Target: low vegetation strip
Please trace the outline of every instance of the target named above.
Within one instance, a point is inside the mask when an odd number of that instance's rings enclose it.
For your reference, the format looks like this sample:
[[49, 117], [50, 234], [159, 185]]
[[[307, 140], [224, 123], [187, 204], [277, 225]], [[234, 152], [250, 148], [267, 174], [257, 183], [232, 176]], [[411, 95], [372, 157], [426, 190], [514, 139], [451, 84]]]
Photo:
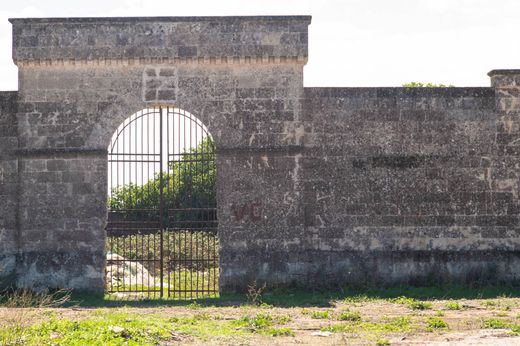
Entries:
[[439, 296], [437, 289], [416, 289], [356, 292], [326, 292], [316, 293], [292, 291], [288, 292], [255, 290], [259, 294], [235, 295], [224, 295], [218, 298], [188, 301], [170, 300], [138, 301], [108, 301], [96, 296], [80, 296], [64, 292], [34, 295], [27, 291], [6, 293], [0, 297], [0, 345], [102, 345], [243, 344], [267, 345], [304, 344], [404, 345], [433, 344], [454, 340], [464, 342], [465, 338], [476, 338], [490, 345], [520, 343], [520, 298], [512, 291], [493, 289], [466, 291], [466, 297], [459, 297], [460, 291]]

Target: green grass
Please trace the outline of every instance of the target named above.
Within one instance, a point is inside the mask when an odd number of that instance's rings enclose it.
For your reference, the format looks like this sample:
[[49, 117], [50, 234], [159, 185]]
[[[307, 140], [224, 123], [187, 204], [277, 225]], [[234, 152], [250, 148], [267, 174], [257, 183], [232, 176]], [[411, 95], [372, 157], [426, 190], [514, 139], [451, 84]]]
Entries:
[[254, 316], [246, 315], [239, 319], [234, 321], [233, 324], [238, 328], [242, 330], [246, 330], [250, 332], [263, 334], [273, 336], [295, 336], [294, 332], [289, 328], [285, 327], [276, 327], [272, 325], [277, 324], [283, 324], [287, 323], [291, 319], [286, 316], [275, 318], [268, 314], [258, 314]]
[[511, 332], [517, 335], [520, 335], [520, 325], [518, 324], [512, 323], [506, 320], [493, 318], [494, 319], [486, 319], [482, 321], [482, 327], [484, 328], [495, 329], [507, 329], [511, 330]]
[[73, 345], [156, 345], [166, 343], [171, 337], [173, 332], [181, 335], [192, 336], [204, 341], [210, 340], [216, 337], [248, 335], [255, 333], [278, 337], [289, 336], [294, 336], [294, 332], [289, 328], [281, 326], [290, 320], [287, 316], [275, 318], [267, 314], [258, 314], [254, 316], [247, 316], [234, 320], [225, 320], [213, 317], [204, 312], [196, 314], [191, 317], [168, 317], [150, 314], [144, 316], [122, 312], [113, 312], [100, 310], [91, 314], [89, 318], [74, 321], [60, 318], [56, 314], [48, 316], [46, 321], [26, 328], [18, 327], [11, 327], [0, 330], [0, 345]]
[[7, 328], [0, 330], [0, 344], [5, 345], [72, 345], [130, 345], [157, 344], [170, 337], [170, 326], [164, 318], [144, 318], [118, 313], [112, 313], [79, 321], [61, 320], [53, 317], [42, 323], [27, 328], [17, 327]]
[[446, 309], [449, 310], [460, 310], [462, 309], [462, 305], [457, 302], [453, 301], [451, 301], [446, 304]]
[[371, 333], [375, 335], [380, 335], [383, 333], [410, 332], [412, 329], [412, 324], [410, 319], [406, 317], [398, 317], [396, 318], [392, 318], [382, 322], [378, 322], [358, 321], [339, 324], [332, 324], [321, 329], [322, 331], [358, 333], [360, 332]]
[[396, 303], [405, 305], [409, 308], [413, 310], [423, 310], [430, 309], [432, 308], [432, 304], [431, 302], [427, 302], [416, 300], [418, 299], [402, 296], [397, 298], [389, 300]]
[[439, 329], [448, 328], [448, 324], [443, 320], [439, 317], [435, 316], [433, 317], [429, 317], [426, 322], [427, 323], [427, 327], [433, 329]]
[[483, 320], [483, 326], [484, 328], [497, 329], [507, 329], [510, 324], [506, 321], [501, 319], [485, 319], [487, 320]]
[[357, 321], [361, 320], [361, 316], [360, 312], [356, 311], [345, 310], [345, 311], [340, 312], [336, 317], [337, 320], [342, 321]]
[[330, 312], [328, 311], [313, 311], [311, 314], [311, 318], [316, 319], [329, 319], [330, 317]]

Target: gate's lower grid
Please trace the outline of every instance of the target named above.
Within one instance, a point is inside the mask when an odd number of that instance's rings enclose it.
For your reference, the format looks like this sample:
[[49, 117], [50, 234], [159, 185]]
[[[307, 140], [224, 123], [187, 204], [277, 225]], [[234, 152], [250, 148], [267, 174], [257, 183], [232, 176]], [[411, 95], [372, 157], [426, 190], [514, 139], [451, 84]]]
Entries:
[[[159, 298], [187, 299], [217, 296], [219, 291], [218, 279], [219, 275], [218, 240], [216, 231], [166, 230], [153, 233], [140, 233], [111, 235], [108, 229], [107, 246], [106, 287], [110, 298], [120, 299], [129, 298], [137, 299], [142, 298], [152, 299]], [[161, 241], [163, 245], [161, 257]]]

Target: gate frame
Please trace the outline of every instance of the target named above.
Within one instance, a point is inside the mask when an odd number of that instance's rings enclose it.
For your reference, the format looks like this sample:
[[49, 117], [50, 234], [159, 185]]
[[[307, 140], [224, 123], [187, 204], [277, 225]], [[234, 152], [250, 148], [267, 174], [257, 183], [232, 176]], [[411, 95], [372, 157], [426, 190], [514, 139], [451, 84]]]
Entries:
[[[159, 219], [157, 224], [160, 243], [159, 244], [159, 268], [160, 282], [159, 297], [163, 298], [164, 294], [164, 290], [167, 286], [168, 293], [168, 297], [175, 297], [177, 292], [181, 296], [184, 292], [184, 298], [188, 300], [187, 293], [190, 292], [190, 299], [194, 298], [192, 293], [195, 293], [195, 298], [199, 298], [199, 292], [203, 297], [208, 294], [218, 294], [219, 291], [214, 284], [211, 290], [208, 282], [208, 290], [204, 290], [204, 272], [202, 275], [202, 289], [198, 288], [199, 278], [198, 271], [195, 276], [197, 287], [193, 290], [193, 276], [190, 272], [190, 289], [178, 290], [171, 287], [170, 275], [176, 276], [170, 267], [172, 261], [170, 252], [168, 259], [168, 284], [166, 287], [164, 282], [165, 270], [165, 257], [164, 253], [165, 247], [164, 239], [166, 231], [168, 239], [173, 235], [184, 233], [186, 245], [186, 234], [187, 230], [182, 230], [170, 229], [164, 222], [165, 213], [170, 216], [170, 208], [166, 206], [164, 192], [164, 188], [169, 189], [170, 184], [165, 185], [164, 180], [164, 171], [170, 172], [170, 163], [184, 161], [171, 159], [172, 156], [182, 158], [188, 150], [196, 149], [206, 138], [210, 138], [213, 144], [213, 137], [203, 122], [193, 114], [173, 105], [153, 105], [134, 113], [125, 119], [118, 127], [113, 135], [107, 151], [108, 166], [107, 175], [107, 181], [110, 185], [110, 189], [117, 187], [123, 187], [133, 182], [131, 178], [125, 183], [125, 162], [137, 164], [135, 165], [150, 163], [149, 157], [154, 156], [155, 158], [152, 164], [159, 164], [158, 172], [154, 167], [153, 177], [145, 181], [143, 176], [139, 186], [143, 186], [158, 175], [159, 179], [159, 198], [158, 215]], [[150, 145], [149, 134], [153, 133], [152, 139], [153, 143], [152, 149], [153, 153], [138, 153], [137, 150], [138, 145], [137, 138], [133, 141], [129, 137], [129, 144], [131, 147], [135, 143], [136, 153], [131, 153], [132, 147], [125, 151], [124, 143], [126, 142], [123, 132], [128, 131], [130, 137], [139, 131], [139, 126], [138, 119], [146, 119], [147, 123], [146, 128], [148, 132], [147, 138], [148, 142], [147, 149]], [[150, 299], [150, 292], [155, 294], [157, 290], [144, 289], [132, 291], [132, 282], [128, 283], [130, 287], [127, 289], [123, 279], [124, 290], [114, 289], [113, 283], [106, 283], [106, 292], [110, 294], [113, 293], [147, 293]], [[192, 211], [198, 209], [207, 211], [211, 209], [215, 211], [215, 217], [214, 221], [210, 219], [203, 221], [216, 222], [208, 231], [203, 227], [194, 230], [190, 228], [189, 232], [212, 232], [213, 228], [218, 229], [217, 206], [215, 199], [215, 207], [189, 208]], [[211, 251], [208, 240], [208, 254], [213, 254], [213, 257], [208, 259], [193, 259], [193, 234], [190, 235], [190, 258], [183, 259], [186, 262], [195, 263], [201, 261], [205, 262], [213, 260], [214, 265], [216, 250]], [[179, 140], [178, 153], [175, 153], [175, 143], [173, 141], [177, 134], [180, 137], [182, 126], [184, 130], [182, 137], [186, 146], [186, 122], [189, 122], [189, 134], [188, 139], [190, 147], [182, 146]], [[159, 116], [158, 131], [159, 129], [159, 137], [158, 148], [155, 148], [155, 137], [157, 126], [154, 119], [153, 122], [154, 129], [150, 131], [150, 117]], [[112, 229], [110, 218], [111, 212], [117, 212], [117, 209], [111, 210], [109, 205], [107, 205], [108, 215], [106, 227], [107, 233], [107, 245], [111, 242], [109, 233]], [[107, 261], [117, 262], [116, 267], [121, 261], [124, 266], [126, 262], [131, 262], [139, 263], [146, 260], [142, 259], [129, 260], [123, 257], [123, 260], [117, 259], [107, 258]], [[195, 123], [195, 141], [197, 141], [197, 134], [200, 130], [201, 134], [200, 141], [195, 143], [195, 147], [192, 147], [192, 124]], [[213, 145], [212, 151], [207, 153], [203, 152], [202, 155], [208, 154], [213, 157], [212, 163], [216, 165], [216, 149]], [[123, 182], [119, 185], [119, 164], [123, 162]], [[213, 270], [213, 276], [210, 268], [207, 276], [209, 281], [211, 276], [213, 280], [217, 280], [217, 271]], [[113, 237], [124, 236], [125, 230], [118, 227], [116, 233]], [[118, 177], [116, 186], [112, 186], [112, 178], [114, 170]], [[117, 152], [118, 143], [121, 138], [123, 141], [123, 152]], [[132, 160], [131, 156], [138, 157], [148, 157], [147, 161], [139, 160]], [[122, 161], [111, 158], [115, 154], [124, 156]], [[137, 234], [130, 233], [129, 235], [135, 235], [137, 245], [137, 235], [140, 234], [138, 229], [131, 228], [130, 230], [136, 230]], [[122, 223], [119, 219], [112, 222], [119, 227]], [[138, 211], [138, 209], [133, 209], [123, 208], [122, 211]], [[198, 237], [196, 237], [196, 251], [198, 254]], [[170, 154], [170, 139], [172, 140], [173, 148]], [[175, 125], [175, 117], [179, 118], [178, 126]], [[141, 122], [141, 134], [144, 130], [144, 124]], [[167, 165], [164, 168], [164, 157], [166, 156]], [[144, 144], [144, 136], [141, 135], [141, 144]], [[132, 125], [135, 121], [135, 131], [132, 130]], [[218, 242], [213, 241], [213, 247], [217, 246]], [[216, 231], [214, 235], [218, 240], [218, 231]], [[175, 252], [176, 249], [174, 245], [173, 248], [168, 250]], [[166, 132], [164, 125], [165, 118], [166, 120]], [[187, 220], [192, 223], [198, 221], [192, 220]], [[138, 220], [137, 225], [141, 222], [144, 220]], [[190, 164], [194, 160], [190, 157]], [[214, 189], [216, 194], [217, 190], [215, 185]], [[172, 117], [171, 126], [169, 120]], [[213, 164], [209, 163], [208, 168]], [[128, 223], [135, 223], [133, 220]], [[127, 160], [127, 155], [131, 158]], [[116, 164], [115, 169], [112, 164]], [[144, 239], [142, 239], [143, 245], [144, 247]], [[166, 154], [164, 151], [166, 145]], [[150, 279], [150, 273], [147, 278]], [[146, 262], [150, 262], [147, 258]], [[136, 289], [138, 284], [136, 281]], [[135, 168], [138, 172], [138, 167]], [[107, 270], [106, 275], [109, 275]], [[192, 176], [190, 171], [190, 178]], [[135, 115], [134, 119], [131, 118]], [[123, 134], [122, 138], [119, 137]], [[118, 252], [120, 251], [118, 246]]]

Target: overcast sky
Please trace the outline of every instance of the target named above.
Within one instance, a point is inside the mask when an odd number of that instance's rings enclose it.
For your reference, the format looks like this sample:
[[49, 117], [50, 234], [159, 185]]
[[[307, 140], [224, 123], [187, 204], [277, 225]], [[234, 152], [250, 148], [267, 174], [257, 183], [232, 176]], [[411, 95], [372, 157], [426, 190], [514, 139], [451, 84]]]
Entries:
[[7, 19], [11, 17], [135, 16], [262, 15], [312, 15], [312, 23], [309, 28], [309, 61], [305, 69], [305, 86], [397, 86], [412, 81], [452, 84], [456, 86], [489, 86], [489, 79], [486, 74], [491, 69], [520, 68], [520, 0], [167, 0], [163, 1], [141, 0], [78, 0], [2, 0], [0, 12], [0, 90], [17, 90], [17, 70], [11, 59], [11, 26]]

